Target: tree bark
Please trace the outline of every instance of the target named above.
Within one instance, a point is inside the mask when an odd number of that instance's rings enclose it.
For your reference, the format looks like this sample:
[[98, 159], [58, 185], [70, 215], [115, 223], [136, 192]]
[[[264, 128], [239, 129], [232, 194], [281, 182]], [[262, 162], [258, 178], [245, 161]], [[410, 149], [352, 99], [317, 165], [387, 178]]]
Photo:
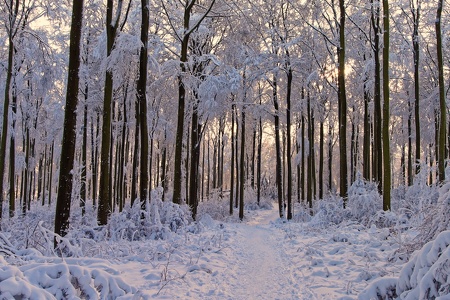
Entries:
[[148, 186], [149, 182], [149, 140], [147, 120], [147, 99], [146, 95], [147, 79], [148, 49], [149, 14], [149, 0], [141, 0], [141, 13], [142, 17], [140, 38], [142, 45], [140, 51], [139, 70], [139, 74], [137, 82], [137, 100], [139, 104], [140, 124], [140, 135], [141, 139], [140, 150], [140, 181], [139, 196], [141, 203], [141, 209], [146, 210], [146, 202], [149, 196], [149, 190]]
[[[74, 154], [76, 146], [76, 111], [78, 102], [79, 82], [80, 54], [81, 31], [82, 27], [83, 0], [73, 1], [71, 26], [70, 35], [69, 63], [68, 74], [68, 80], [71, 84], [67, 84], [63, 135], [61, 153], [60, 170], [56, 208], [54, 229], [56, 234], [62, 236], [66, 235], [69, 227], [69, 223], [73, 177]], [[55, 237], [54, 242], [55, 249], [59, 243]]]
[[347, 102], [346, 97], [345, 74], [345, 54], [346, 50], [345, 45], [345, 11], [344, 0], [339, 0], [340, 16], [339, 32], [340, 40], [338, 51], [338, 90], [339, 98], [338, 96], [339, 108], [339, 142], [340, 164], [340, 195], [344, 201], [344, 207], [345, 209], [347, 198], [348, 181], [347, 176], [347, 141], [346, 137], [347, 131]]
[[371, 19], [372, 27], [374, 31], [373, 52], [375, 65], [374, 76], [374, 107], [373, 150], [373, 165], [372, 169], [374, 181], [378, 184], [379, 192], [382, 192], [382, 185], [383, 181], [382, 174], [382, 162], [381, 164], [382, 156], [382, 129], [381, 106], [381, 76], [380, 53], [380, 28], [379, 19], [380, 10], [379, 5], [375, 5], [374, 0], [371, 0], [372, 7], [371, 14]]
[[383, 30], [384, 28], [383, 42], [384, 46], [383, 51], [383, 130], [382, 134], [383, 144], [383, 167], [384, 171], [383, 178], [383, 210], [387, 211], [391, 209], [391, 176], [390, 153], [389, 123], [390, 117], [390, 101], [389, 78], [389, 59], [390, 47], [389, 10], [389, 4], [388, 0], [383, 0]]
[[447, 134], [446, 130], [447, 126], [447, 119], [446, 114], [447, 114], [445, 89], [444, 76], [444, 72], [443, 67], [444, 63], [443, 59], [442, 42], [441, 24], [443, 4], [443, 0], [439, 0], [438, 5], [435, 24], [437, 48], [438, 68], [439, 96], [439, 104], [440, 108], [439, 115], [439, 142], [437, 160], [439, 183], [443, 184], [445, 180], [445, 170], [446, 148], [446, 142]]
[[280, 219], [284, 217], [283, 197], [282, 174], [281, 148], [280, 141], [280, 126], [279, 115], [278, 98], [277, 83], [277, 79], [275, 75], [272, 82], [272, 97], [275, 111], [274, 114], [275, 137], [276, 157], [276, 181], [278, 201]]

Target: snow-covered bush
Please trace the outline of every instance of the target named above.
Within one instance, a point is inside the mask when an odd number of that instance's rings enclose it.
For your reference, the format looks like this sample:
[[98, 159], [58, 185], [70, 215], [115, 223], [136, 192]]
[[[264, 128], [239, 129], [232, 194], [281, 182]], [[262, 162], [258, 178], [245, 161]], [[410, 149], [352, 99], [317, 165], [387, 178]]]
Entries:
[[52, 258], [47, 260], [30, 263], [18, 266], [9, 265], [7, 261], [0, 256], [0, 291], [1, 299], [61, 299], [102, 299], [106, 300], [119, 299], [143, 299], [143, 295], [135, 288], [124, 282], [120, 277], [111, 273], [112, 269], [109, 263], [103, 260], [75, 259], [68, 259], [64, 260]]
[[439, 189], [439, 197], [436, 205], [428, 205], [426, 210], [424, 213], [424, 217], [420, 225], [419, 230], [420, 232], [416, 239], [420, 246], [436, 238], [439, 233], [444, 231], [450, 229], [450, 182], [448, 182]]
[[343, 208], [343, 203], [342, 198], [338, 197], [331, 196], [329, 198], [317, 201], [317, 202], [314, 208], [314, 212], [313, 216], [311, 220], [311, 225], [322, 227], [327, 227], [327, 226], [339, 224], [345, 220], [348, 216], [348, 211]]
[[186, 205], [178, 205], [170, 201], [161, 201], [161, 189], [152, 190], [151, 198], [151, 202], [146, 204], [147, 210], [142, 210], [140, 201], [135, 201], [133, 207], [125, 209], [121, 212], [116, 212], [111, 215], [111, 219], [106, 227], [102, 229], [100, 234], [106, 234], [105, 238], [116, 240], [124, 239], [129, 240], [158, 239], [166, 239], [171, 232], [175, 233], [190, 223], [191, 219], [191, 215], [189, 209]]
[[213, 190], [210, 197], [207, 200], [199, 202], [197, 217], [200, 220], [204, 214], [208, 214], [210, 216], [215, 220], [225, 220], [229, 215], [229, 202], [230, 198], [229, 192], [225, 193], [218, 190]]
[[256, 191], [252, 188], [251, 187], [247, 187], [244, 194], [244, 209], [247, 210], [256, 210], [263, 209], [268, 210], [272, 209], [273, 205], [272, 206], [273, 200], [270, 199], [266, 197], [261, 197], [258, 205], [257, 199], [257, 195]]
[[370, 218], [374, 216], [376, 212], [382, 209], [382, 203], [377, 187], [375, 183], [368, 182], [364, 180], [359, 172], [355, 181], [350, 187], [348, 191], [348, 196], [347, 207], [350, 211], [353, 218], [362, 223], [365, 224], [369, 223]]
[[408, 263], [404, 265], [400, 273], [399, 278], [381, 278], [374, 281], [359, 295], [359, 299], [400, 299], [405, 300], [428, 299], [450, 299], [450, 231], [443, 231], [433, 240], [424, 245], [421, 250], [417, 251], [413, 256]]

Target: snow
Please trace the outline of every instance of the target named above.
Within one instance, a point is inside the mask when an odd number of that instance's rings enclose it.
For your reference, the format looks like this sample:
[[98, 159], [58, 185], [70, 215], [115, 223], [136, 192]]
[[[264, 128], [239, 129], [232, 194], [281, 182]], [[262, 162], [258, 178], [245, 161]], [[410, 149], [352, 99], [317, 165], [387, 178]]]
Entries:
[[[51, 253], [43, 254], [36, 250], [32, 251], [16, 250], [5, 234], [2, 235], [1, 249], [9, 249], [10, 256], [5, 250], [0, 258], [0, 290], [2, 299], [11, 299], [20, 295], [25, 299], [346, 299], [369, 299], [379, 294], [394, 291], [404, 262], [389, 260], [398, 248], [398, 238], [386, 228], [366, 227], [357, 222], [345, 221], [338, 225], [319, 226], [317, 222], [295, 223], [279, 219], [277, 205], [272, 203], [272, 209], [246, 210], [245, 221], [239, 222], [234, 216], [223, 222], [214, 219], [204, 212], [188, 232], [165, 233], [165, 239], [146, 239], [129, 241], [117, 238], [112, 241], [100, 241], [78, 251], [74, 245], [70, 252], [77, 255], [60, 258]], [[400, 276], [398, 287], [405, 290], [417, 285], [417, 281], [403, 279], [423, 276], [439, 267], [429, 267], [436, 260], [441, 268], [447, 265], [450, 250], [440, 255], [450, 240], [450, 232], [425, 248], [427, 253], [420, 256], [421, 265], [427, 265], [428, 270], [414, 272], [409, 262], [407, 275]], [[164, 211], [156, 222], [163, 228], [162, 222], [167, 214], [175, 214], [177, 210], [167, 208], [156, 202], [150, 209]], [[45, 231], [41, 221], [37, 227]], [[417, 258], [414, 264], [419, 264]]]

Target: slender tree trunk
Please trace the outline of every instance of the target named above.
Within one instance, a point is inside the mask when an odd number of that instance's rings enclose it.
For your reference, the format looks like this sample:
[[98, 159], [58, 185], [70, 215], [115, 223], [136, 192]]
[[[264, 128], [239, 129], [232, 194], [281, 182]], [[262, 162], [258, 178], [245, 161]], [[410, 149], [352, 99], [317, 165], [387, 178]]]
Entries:
[[[297, 202], [300, 203], [301, 199], [301, 167], [300, 169], [301, 162], [299, 161], [298, 160], [296, 164], [297, 178], [297, 188], [296, 186], [297, 192]], [[297, 156], [300, 152], [300, 147], [299, 138], [301, 123], [301, 117], [300, 120], [297, 120], [298, 126], [297, 124], [296, 143], [296, 150]]]
[[184, 125], [185, 107], [185, 101], [186, 91], [183, 80], [183, 74], [187, 71], [186, 66], [188, 59], [188, 51], [190, 23], [191, 11], [196, 1], [192, 0], [185, 6], [184, 15], [184, 34], [182, 37], [181, 45], [180, 62], [181, 73], [178, 77], [178, 110], [177, 125], [175, 149], [174, 170], [174, 178], [173, 203], [182, 204], [182, 197], [181, 193], [182, 187], [182, 158]]
[[444, 76], [444, 72], [443, 68], [444, 64], [443, 58], [441, 25], [442, 19], [443, 0], [439, 0], [438, 5], [435, 23], [437, 48], [438, 67], [439, 95], [439, 102], [440, 106], [439, 119], [439, 151], [437, 157], [437, 162], [439, 177], [439, 183], [443, 184], [445, 180], [445, 170], [446, 148], [446, 144], [447, 134], [446, 130], [447, 126], [447, 119], [446, 114], [447, 114], [445, 89]]
[[[313, 134], [312, 130], [313, 126], [312, 119], [310, 98], [308, 92], [307, 101], [307, 113], [308, 131], [307, 129], [308, 135], [308, 144], [307, 171], [307, 186], [306, 199], [309, 207], [311, 210], [313, 206], [312, 200], [313, 198], [313, 170], [313, 159], [312, 159], [314, 155], [313, 150]], [[312, 214], [312, 210], [310, 211]]]
[[350, 185], [355, 181], [356, 173], [355, 168], [356, 170], [356, 162], [355, 158], [356, 148], [356, 124], [355, 126], [356, 119], [355, 112], [355, 108], [356, 107], [352, 106], [353, 114], [353, 118], [351, 121], [351, 130], [350, 151]]
[[239, 183], [240, 190], [239, 195], [239, 218], [242, 222], [244, 215], [244, 197], [245, 175], [245, 106], [242, 107], [241, 116], [241, 133], [240, 156], [240, 169], [239, 174], [240, 178]]
[[49, 208], [52, 202], [52, 192], [53, 174], [53, 165], [54, 151], [54, 147], [55, 141], [53, 140], [51, 148], [51, 152], [49, 164], [50, 164], [49, 169], [50, 167], [49, 181], [48, 179], [49, 185], [48, 190], [49, 194], [48, 198], [48, 204]]
[[149, 182], [149, 164], [148, 166], [149, 158], [149, 139], [147, 121], [147, 99], [146, 95], [147, 79], [148, 49], [149, 14], [149, 0], [141, 0], [141, 13], [142, 17], [140, 37], [142, 45], [140, 51], [139, 70], [139, 74], [137, 82], [137, 100], [139, 104], [140, 124], [140, 135], [141, 139], [140, 150], [140, 181], [139, 196], [141, 203], [141, 209], [146, 210], [146, 202], [149, 196], [149, 190], [148, 186]]
[[[367, 82], [369, 79], [367, 75], [365, 75], [364, 88], [364, 111], [363, 139], [363, 178], [367, 181], [371, 181], [370, 162], [371, 140], [371, 130], [369, 110], [370, 97], [369, 93], [367, 89]], [[364, 54], [364, 61], [366, 58]]]
[[[305, 122], [306, 122], [303, 114], [302, 112], [301, 119], [301, 198], [304, 202], [305, 198], [306, 200], [305, 195], [305, 149]], [[301, 96], [302, 102], [304, 102], [305, 96], [304, 92], [304, 88], [302, 86]]]
[[85, 82], [84, 101], [85, 101], [83, 111], [83, 135], [82, 139], [83, 143], [82, 148], [82, 160], [81, 165], [82, 163], [81, 177], [80, 200], [80, 204], [82, 211], [82, 216], [86, 215], [85, 214], [85, 210], [87, 194], [86, 186], [87, 180], [86, 176], [87, 172], [87, 128], [88, 106], [87, 102], [88, 98], [88, 93], [89, 91], [87, 82]]
[[318, 173], [319, 179], [319, 184], [318, 188], [319, 194], [319, 199], [323, 199], [323, 194], [324, 196], [323, 189], [323, 183], [324, 163], [324, 123], [322, 119], [320, 122], [319, 143], [319, 175]]
[[[76, 142], [76, 112], [78, 101], [79, 82], [80, 50], [83, 7], [83, 0], [73, 1], [71, 26], [70, 35], [69, 63], [68, 74], [68, 80], [71, 84], [67, 85], [63, 135], [61, 151], [60, 172], [59, 177], [58, 192], [56, 208], [54, 229], [56, 234], [63, 236], [67, 233], [69, 226], [70, 209], [73, 180], [73, 176], [74, 154]], [[59, 244], [55, 237], [54, 242], [55, 247]], [[53, 157], [53, 143], [52, 148], [52, 159]]]
[[48, 164], [47, 157], [47, 144], [45, 144], [44, 153], [44, 157], [43, 182], [42, 197], [41, 202], [43, 207], [45, 204], [46, 195], [47, 183], [47, 168]]
[[383, 130], [382, 134], [383, 144], [383, 165], [384, 169], [383, 180], [383, 210], [391, 210], [391, 173], [390, 150], [389, 125], [390, 115], [390, 101], [389, 78], [389, 53], [390, 49], [389, 12], [389, 5], [388, 0], [383, 0], [383, 18], [384, 32], [383, 36], [384, 40], [383, 53]]
[[[17, 97], [14, 92], [12, 99], [12, 128], [10, 140], [10, 163], [9, 167], [10, 171], [9, 194], [9, 217], [12, 218], [15, 213], [15, 205], [16, 197], [14, 184], [15, 180], [15, 158], [16, 160], [15, 153], [16, 149], [15, 148], [15, 128], [17, 109]], [[1, 201], [0, 206], [3, 206]], [[0, 208], [0, 215], [2, 210]], [[1, 214], [0, 219], [1, 221]], [[45, 170], [44, 173], [45, 175]]]
[[255, 167], [256, 149], [256, 126], [253, 127], [252, 140], [252, 153], [251, 160], [250, 173], [251, 185], [252, 189], [255, 189]]
[[407, 185], [410, 186], [413, 184], [413, 172], [412, 151], [412, 116], [413, 118], [411, 103], [412, 102], [408, 101], [408, 118], [407, 122], [408, 142], [407, 165]]
[[94, 132], [94, 116], [92, 117], [91, 124], [91, 158], [92, 180], [92, 196], [93, 204], [94, 208], [96, 208], [97, 202], [97, 189], [98, 175], [97, 177], [98, 171], [98, 147], [97, 143], [99, 122], [99, 117], [97, 112], [97, 128], [95, 128], [95, 135]]
[[380, 53], [380, 16], [379, 18], [380, 10], [380, 1], [376, 0], [379, 5], [375, 4], [374, 0], [371, 0], [372, 7], [371, 16], [371, 21], [374, 32], [373, 52], [375, 65], [374, 76], [374, 106], [373, 151], [373, 165], [372, 169], [374, 181], [378, 184], [379, 191], [381, 194], [383, 181], [382, 172], [382, 162], [381, 164], [382, 156], [382, 129], [381, 106], [381, 76]]
[[235, 122], [235, 105], [234, 100], [233, 98], [231, 113], [231, 159], [230, 180], [230, 193], [229, 214], [231, 215], [233, 214], [234, 196], [234, 184], [235, 180], [234, 176], [235, 176], [234, 172], [235, 149], [235, 136], [234, 132]]
[[[107, 70], [105, 78], [103, 116], [100, 163], [100, 175], [99, 196], [97, 216], [98, 225], [106, 225], [111, 211], [110, 195], [111, 191], [110, 174], [110, 158], [112, 129], [111, 122], [112, 110], [113, 78], [112, 70]], [[113, 12], [114, 4], [113, 0], [107, 0], [106, 28], [107, 42], [107, 56], [110, 57], [116, 36], [117, 24], [118, 20], [113, 21]]]
[[[419, 33], [420, 7], [418, 3], [414, 14], [414, 8], [412, 9], [414, 26], [413, 27], [413, 48], [414, 70], [414, 82], [415, 100], [414, 107], [415, 129], [416, 138], [415, 151], [416, 151], [415, 158], [416, 167], [415, 168], [415, 173], [418, 174], [420, 170], [421, 148], [420, 144], [421, 142], [420, 117], [420, 74], [419, 70], [420, 58]], [[412, 185], [412, 178], [410, 183]]]
[[345, 74], [345, 54], [346, 50], [345, 45], [345, 9], [344, 0], [339, 0], [340, 14], [340, 22], [339, 27], [340, 41], [338, 51], [338, 87], [339, 85], [338, 91], [339, 95], [338, 99], [339, 105], [339, 142], [340, 164], [340, 195], [344, 200], [344, 207], [345, 209], [347, 198], [348, 181], [347, 176], [347, 141], [346, 137], [347, 131], [347, 102], [346, 97]]
[[[310, 143], [311, 163], [311, 168], [312, 166], [311, 174], [312, 178], [311, 178], [313, 193], [313, 199], [316, 199], [317, 194], [316, 175], [316, 165], [315, 144], [315, 118], [314, 111], [315, 110], [311, 109], [311, 136]], [[308, 94], [308, 98], [310, 98], [309, 92]]]
[[272, 97], [274, 105], [275, 113], [274, 117], [275, 133], [276, 160], [276, 180], [278, 200], [280, 218], [284, 217], [283, 197], [282, 174], [281, 148], [280, 141], [280, 126], [279, 115], [278, 98], [277, 83], [277, 79], [275, 74], [272, 82], [273, 88]]
[[138, 195], [137, 191], [138, 179], [139, 154], [138, 156], [140, 144], [139, 141], [141, 140], [139, 139], [140, 133], [140, 122], [139, 103], [140, 102], [136, 101], [135, 106], [135, 116], [136, 120], [135, 129], [134, 140], [133, 161], [132, 172], [131, 195], [131, 206], [135, 205], [134, 204], [134, 201], [137, 200]]
[[195, 101], [192, 113], [191, 126], [191, 146], [190, 150], [191, 154], [189, 175], [190, 179], [188, 203], [192, 211], [192, 216], [195, 221], [197, 215], [198, 199], [198, 182], [199, 176], [198, 172], [199, 170], [200, 148], [200, 136], [201, 128], [199, 124], [198, 107], [199, 99], [198, 101], [198, 96], [195, 92]]
[[333, 155], [333, 144], [332, 137], [333, 127], [332, 122], [329, 122], [328, 135], [329, 140], [328, 141], [328, 184], [329, 182], [328, 188], [331, 193], [332, 190], [332, 186], [333, 188], [332, 181], [333, 175], [332, 171]]
[[[259, 120], [259, 125], [258, 144], [257, 164], [257, 202], [259, 206], [261, 199], [261, 173], [262, 153], [262, 133], [263, 135], [262, 119], [260, 115]], [[261, 101], [261, 96], [260, 99], [260, 105], [262, 104]]]
[[[287, 104], [286, 113], [286, 122], [287, 130], [286, 128], [287, 138], [287, 145], [286, 143], [287, 151], [287, 158], [286, 156], [287, 162], [287, 218], [288, 220], [292, 219], [292, 171], [291, 148], [291, 100], [292, 86], [293, 74], [292, 70], [289, 65], [287, 76], [287, 91], [286, 100]], [[286, 56], [289, 58], [289, 55]]]
[[126, 87], [124, 101], [123, 105], [124, 107], [122, 126], [121, 135], [122, 133], [121, 139], [121, 143], [122, 147], [121, 149], [119, 162], [119, 181], [118, 185], [119, 189], [119, 195], [118, 199], [119, 205], [119, 212], [122, 212], [125, 202], [125, 196], [126, 184], [124, 170], [126, 164], [125, 160], [126, 158], [125, 151], [126, 153], [127, 135], [126, 133], [127, 129], [128, 119], [127, 110], [127, 106], [126, 102], [128, 93], [128, 84]]
[[[6, 78], [4, 99], [3, 116], [3, 121], [1, 138], [0, 151], [0, 221], [1, 221], [3, 213], [4, 192], [3, 185], [4, 181], [7, 139], [9, 124], [9, 107], [10, 103], [11, 83], [13, 75], [13, 66], [14, 58], [13, 60], [14, 53], [13, 28], [9, 28], [8, 41], [8, 64]], [[10, 15], [10, 25], [11, 27], [15, 24], [11, 21], [15, 19], [18, 13], [18, 5], [16, 4], [14, 16]], [[1, 222], [0, 227], [1, 229]]]
[[28, 204], [30, 200], [30, 196], [29, 192], [31, 189], [31, 185], [29, 184], [30, 172], [30, 144], [29, 127], [24, 130], [26, 131], [25, 136], [26, 143], [25, 144], [25, 160], [24, 183], [24, 189], [22, 207], [22, 216], [26, 216], [27, 204]]

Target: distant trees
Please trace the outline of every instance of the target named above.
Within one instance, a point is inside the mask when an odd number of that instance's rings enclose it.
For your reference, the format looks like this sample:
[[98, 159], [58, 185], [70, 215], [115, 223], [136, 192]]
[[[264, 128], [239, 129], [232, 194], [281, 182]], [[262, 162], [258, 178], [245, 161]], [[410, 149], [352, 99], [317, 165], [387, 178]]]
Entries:
[[[64, 22], [68, 9], [64, 6], [10, 0], [0, 7], [0, 18], [6, 22], [0, 36], [5, 45], [0, 54], [0, 89], [4, 95], [0, 148], [0, 198], [9, 200], [9, 214], [12, 218], [18, 209], [25, 215], [36, 203], [49, 206], [57, 193], [57, 217], [54, 231], [65, 234], [71, 206], [78, 201], [85, 213], [90, 206], [96, 209], [98, 224], [106, 225], [112, 212], [125, 209], [138, 198], [143, 210], [153, 188], [162, 188], [162, 199], [189, 205], [196, 219], [198, 204], [212, 197], [227, 198], [230, 213], [237, 211], [244, 218], [244, 201], [254, 195], [257, 204], [265, 197], [277, 198], [280, 217], [294, 218], [294, 201], [313, 207], [315, 200], [335, 194], [346, 200], [348, 187], [361, 171], [365, 179], [376, 183], [384, 197], [384, 209], [390, 209], [390, 189], [425, 177], [430, 185], [445, 180], [445, 162], [448, 156], [447, 83], [448, 55], [445, 46], [446, 28], [441, 28], [441, 21], [448, 17], [442, 1], [427, 3], [420, 0], [406, 0], [395, 6], [385, 0], [373, 0], [358, 6], [343, 0], [314, 2], [278, 0], [270, 2], [199, 0], [174, 1], [144, 0], [138, 3], [121, 0], [102, 3], [88, 0], [82, 9], [85, 27], [81, 30], [78, 79], [65, 58], [65, 45], [69, 38], [55, 23]], [[52, 34], [35, 22], [46, 14]], [[64, 106], [65, 122], [60, 116]], [[434, 30], [437, 36], [425, 34]]]

